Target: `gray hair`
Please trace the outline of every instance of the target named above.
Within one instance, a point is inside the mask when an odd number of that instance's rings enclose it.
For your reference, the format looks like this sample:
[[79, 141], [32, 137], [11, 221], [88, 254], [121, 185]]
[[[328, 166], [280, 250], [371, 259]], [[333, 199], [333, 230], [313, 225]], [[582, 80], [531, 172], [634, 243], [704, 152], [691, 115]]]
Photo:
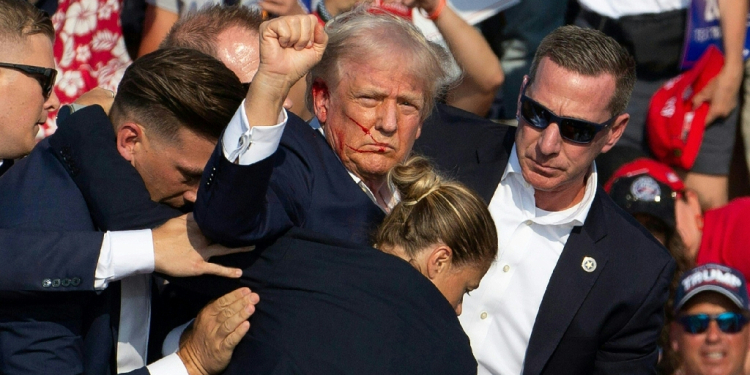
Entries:
[[432, 110], [435, 99], [452, 86], [460, 74], [460, 69], [450, 66], [455, 64], [454, 60], [445, 58], [447, 52], [440, 46], [428, 40], [414, 25], [399, 17], [384, 12], [370, 13], [365, 6], [359, 6], [350, 11], [339, 15], [327, 23], [325, 30], [329, 37], [328, 44], [321, 60], [309, 73], [307, 77], [308, 88], [306, 102], [308, 109], [313, 112], [312, 84], [317, 79], [324, 81], [330, 89], [337, 87], [342, 75], [342, 65], [347, 62], [365, 62], [374, 55], [386, 55], [396, 53], [411, 54], [410, 67], [406, 67], [423, 85], [425, 104], [421, 114], [423, 120]]
[[619, 44], [612, 38], [597, 30], [587, 29], [572, 25], [568, 25], [556, 29], [543, 39], [534, 57], [529, 74], [531, 82], [533, 85], [539, 63], [544, 57], [548, 57], [554, 63], [567, 70], [586, 76], [598, 76], [602, 74], [611, 74], [617, 82], [615, 92], [609, 103], [608, 108], [613, 116], [623, 113], [626, 108], [636, 80], [635, 67], [635, 62], [626, 49]]

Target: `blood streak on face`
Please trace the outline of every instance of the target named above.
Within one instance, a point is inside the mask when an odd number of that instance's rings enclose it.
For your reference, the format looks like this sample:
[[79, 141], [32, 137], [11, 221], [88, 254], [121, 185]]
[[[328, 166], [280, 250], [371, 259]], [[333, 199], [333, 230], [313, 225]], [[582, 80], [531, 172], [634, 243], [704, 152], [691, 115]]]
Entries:
[[[371, 133], [369, 129], [362, 125], [351, 117], [347, 115], [345, 116], [355, 124], [368, 136], [369, 136], [374, 144], [379, 147], [377, 152], [382, 153], [386, 151], [386, 147], [389, 146], [387, 143], [379, 142], [375, 140]], [[372, 152], [374, 151], [364, 151], [347, 145], [348, 148], [358, 153]]]

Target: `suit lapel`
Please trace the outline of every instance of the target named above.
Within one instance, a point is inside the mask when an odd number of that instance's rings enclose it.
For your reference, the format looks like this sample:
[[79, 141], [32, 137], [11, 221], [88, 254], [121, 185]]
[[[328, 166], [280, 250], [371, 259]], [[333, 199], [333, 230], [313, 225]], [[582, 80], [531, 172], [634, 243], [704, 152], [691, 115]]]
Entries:
[[[575, 227], [569, 237], [551, 277], [538, 312], [527, 349], [524, 364], [523, 375], [541, 374], [544, 367], [559, 344], [562, 337], [597, 279], [606, 265], [608, 258], [606, 252], [594, 245], [606, 235], [603, 210], [600, 195], [604, 193], [599, 189], [593, 203], [583, 227]], [[582, 265], [585, 257], [592, 257], [596, 262], [596, 268], [591, 272], [585, 271]]]

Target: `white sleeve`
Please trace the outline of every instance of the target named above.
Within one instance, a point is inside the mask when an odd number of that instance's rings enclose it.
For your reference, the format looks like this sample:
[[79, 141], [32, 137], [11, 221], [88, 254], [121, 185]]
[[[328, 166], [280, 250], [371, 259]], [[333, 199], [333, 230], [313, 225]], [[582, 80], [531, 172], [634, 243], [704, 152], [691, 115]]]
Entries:
[[273, 154], [278, 148], [288, 117], [285, 109], [282, 110], [279, 116], [277, 125], [269, 126], [262, 126], [250, 127], [243, 101], [227, 127], [222, 138], [222, 146], [225, 158], [233, 162], [237, 161], [242, 165], [249, 165], [265, 159]]
[[154, 251], [151, 229], [144, 230], [105, 232], [95, 273], [94, 288], [101, 291], [106, 288], [109, 282], [120, 280], [128, 276], [136, 274], [150, 273], [154, 272]]
[[184, 364], [177, 354], [174, 353], [159, 360], [147, 366], [148, 371], [152, 375], [189, 375], [187, 370]]

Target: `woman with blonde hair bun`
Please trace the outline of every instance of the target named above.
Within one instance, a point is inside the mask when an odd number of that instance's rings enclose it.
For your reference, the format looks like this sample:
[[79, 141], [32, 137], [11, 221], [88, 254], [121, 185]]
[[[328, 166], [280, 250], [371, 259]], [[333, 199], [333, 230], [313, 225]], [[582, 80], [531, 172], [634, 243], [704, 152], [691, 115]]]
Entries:
[[[373, 237], [375, 248], [345, 241], [306, 228], [294, 227], [268, 247], [260, 245], [253, 252], [230, 256], [241, 259], [233, 264], [246, 263], [240, 284], [251, 288], [261, 298], [250, 320], [250, 330], [237, 347], [225, 375], [268, 374], [295, 374], [318, 375], [341, 374], [374, 375], [389, 374], [476, 375], [477, 367], [468, 339], [457, 318], [464, 293], [476, 287], [496, 255], [498, 243], [494, 224], [483, 201], [464, 186], [439, 176], [424, 157], [414, 157], [394, 169], [390, 177], [403, 199], [391, 211]], [[219, 281], [228, 283], [225, 290], [236, 288], [235, 280], [214, 280], [211, 285], [216, 288]]]
[[376, 247], [383, 251], [397, 256], [407, 261], [431, 281], [450, 302], [456, 313], [460, 314], [463, 295], [475, 289], [497, 255], [498, 245], [496, 229], [486, 205], [480, 197], [460, 183], [442, 178], [433, 168], [426, 158], [415, 156], [393, 169], [390, 178], [401, 194], [402, 201], [394, 207], [379, 228], [376, 238]]

